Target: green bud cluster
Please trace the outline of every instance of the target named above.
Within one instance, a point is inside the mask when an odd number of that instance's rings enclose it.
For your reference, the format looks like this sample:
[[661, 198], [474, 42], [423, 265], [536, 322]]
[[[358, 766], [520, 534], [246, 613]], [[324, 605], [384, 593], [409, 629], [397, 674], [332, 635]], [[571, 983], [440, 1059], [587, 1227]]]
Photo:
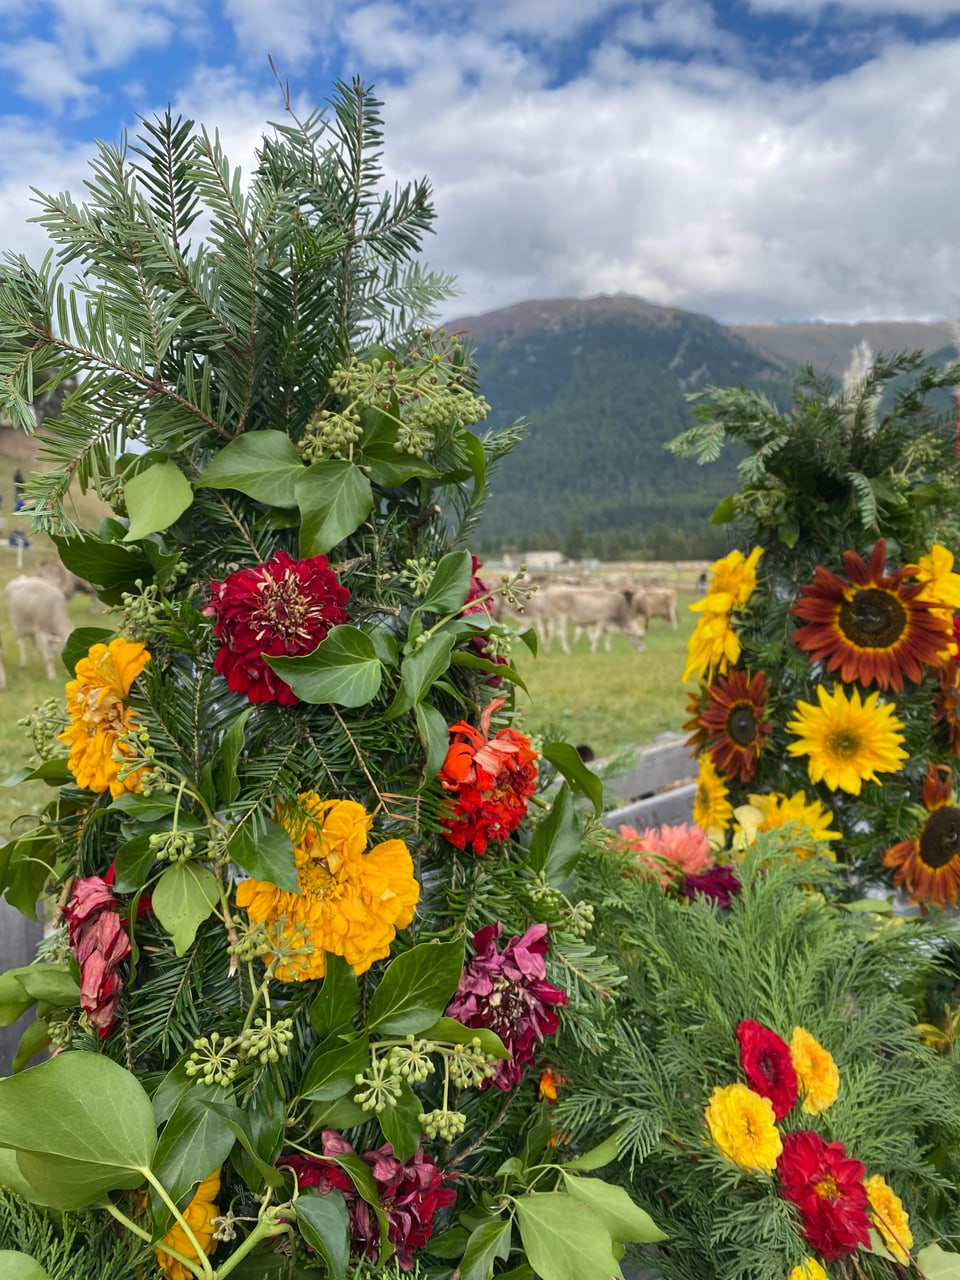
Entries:
[[156, 629], [156, 625], [163, 612], [160, 596], [160, 589], [156, 583], [150, 583], [145, 586], [142, 579], [138, 579], [134, 582], [138, 593], [122, 592], [120, 605], [113, 611], [119, 614], [119, 629], [126, 638], [144, 643]]
[[51, 697], [34, 706], [29, 714], [17, 721], [18, 726], [26, 729], [33, 745], [37, 763], [48, 760], [62, 753], [58, 739], [61, 732], [66, 728], [67, 720], [62, 703]]
[[244, 962], [249, 962], [262, 956], [273, 947], [269, 946], [264, 923], [239, 919], [234, 922], [234, 930], [236, 941], [228, 946], [228, 954]]
[[424, 1132], [429, 1139], [434, 1140], [438, 1138], [449, 1142], [454, 1140], [465, 1132], [467, 1116], [459, 1111], [451, 1111], [445, 1108], [441, 1108], [430, 1112], [421, 1113], [418, 1118]]
[[223, 1214], [210, 1220], [212, 1225], [216, 1228], [213, 1235], [213, 1239], [224, 1242], [231, 1242], [236, 1239], [237, 1233], [235, 1224], [236, 1220], [232, 1211], [228, 1210]]
[[421, 599], [425, 596], [433, 579], [437, 566], [437, 562], [433, 560], [428, 561], [425, 556], [413, 559], [407, 559], [398, 574], [399, 580], [410, 586], [415, 597]]
[[595, 923], [595, 911], [593, 905], [584, 901], [580, 901], [571, 905], [569, 913], [564, 923], [564, 927], [577, 938], [584, 938], [589, 933]]
[[431, 1043], [423, 1039], [417, 1040], [410, 1034], [407, 1045], [393, 1047], [388, 1057], [389, 1068], [401, 1078], [411, 1083], [423, 1083], [436, 1070], [435, 1065], [430, 1055], [433, 1049]]
[[354, 1101], [365, 1111], [370, 1111], [380, 1114], [389, 1107], [395, 1107], [402, 1092], [402, 1081], [393, 1071], [388, 1058], [374, 1059], [366, 1072], [355, 1075], [355, 1084], [366, 1087], [354, 1094]]
[[455, 1045], [448, 1055], [448, 1062], [450, 1078], [458, 1088], [468, 1088], [477, 1087], [486, 1080], [492, 1078], [496, 1071], [496, 1060], [482, 1052], [480, 1037], [474, 1037], [470, 1043], [465, 1045], [459, 1044]]
[[208, 1037], [199, 1037], [193, 1041], [193, 1049], [185, 1066], [186, 1074], [191, 1077], [200, 1077], [206, 1085], [216, 1084], [227, 1085], [233, 1081], [239, 1068], [238, 1058], [229, 1055], [235, 1043], [232, 1039], [224, 1039], [219, 1032], [214, 1032]]
[[566, 904], [567, 900], [563, 894], [547, 882], [541, 874], [526, 890], [531, 901], [543, 907], [548, 911], [556, 911]]
[[76, 1028], [73, 1018], [68, 1015], [61, 1020], [55, 1021], [48, 1021], [47, 1030], [50, 1041], [54, 1047], [64, 1049], [69, 1048], [72, 1042]]
[[239, 1038], [239, 1051], [246, 1060], [258, 1059], [261, 1065], [279, 1061], [279, 1058], [288, 1054], [290, 1043], [293, 1039], [293, 1019], [283, 1019], [273, 1023], [265, 1023], [262, 1018], [258, 1018], [253, 1025], [242, 1032]]
[[179, 829], [152, 833], [147, 841], [157, 860], [175, 862], [186, 862], [197, 856], [198, 848], [194, 831]]

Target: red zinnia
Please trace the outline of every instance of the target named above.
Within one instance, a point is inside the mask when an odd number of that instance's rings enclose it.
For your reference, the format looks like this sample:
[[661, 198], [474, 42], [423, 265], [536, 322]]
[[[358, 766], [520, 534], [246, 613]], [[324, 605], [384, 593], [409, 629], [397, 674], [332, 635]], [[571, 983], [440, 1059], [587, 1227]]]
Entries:
[[469, 844], [477, 854], [484, 854], [490, 840], [501, 842], [507, 839], [523, 820], [537, 781], [536, 754], [526, 736], [510, 728], [501, 728], [490, 738], [490, 720], [506, 700], [499, 698], [489, 702], [482, 715], [479, 730], [462, 721], [449, 727], [453, 740], [438, 776], [443, 789], [457, 793], [452, 811], [443, 821], [448, 842], [463, 850]]
[[347, 622], [348, 589], [342, 586], [323, 555], [295, 561], [284, 551], [278, 551], [268, 562], [232, 573], [221, 583], [211, 583], [211, 599], [203, 613], [216, 619], [214, 634], [223, 642], [213, 668], [225, 676], [229, 689], [246, 695], [251, 702], [277, 702], [290, 706], [298, 701], [290, 688], [264, 661], [264, 656], [302, 656], [313, 651], [332, 627]]
[[511, 937], [501, 953], [497, 948], [497, 940], [503, 931], [499, 921], [479, 930], [472, 939], [476, 955], [465, 965], [456, 993], [445, 1013], [468, 1027], [493, 1029], [513, 1056], [508, 1060], [499, 1060], [491, 1084], [506, 1092], [521, 1080], [524, 1066], [534, 1060], [537, 1044], [558, 1030], [559, 1019], [554, 1006], [567, 1004], [567, 994], [545, 981], [545, 955], [548, 949], [547, 925], [542, 923], [531, 926], [524, 935]]
[[[410, 1271], [414, 1266], [414, 1252], [426, 1246], [432, 1236], [436, 1211], [455, 1202], [457, 1192], [443, 1185], [443, 1176], [432, 1157], [421, 1148], [404, 1165], [394, 1154], [390, 1143], [364, 1154], [360, 1157], [371, 1169], [381, 1206], [389, 1222], [388, 1237], [396, 1249], [396, 1258], [401, 1270]], [[278, 1166], [295, 1171], [300, 1188], [315, 1187], [324, 1195], [334, 1188], [343, 1194], [350, 1214], [351, 1254], [356, 1257], [366, 1255], [377, 1262], [380, 1254], [380, 1228], [374, 1211], [358, 1194], [352, 1179], [333, 1159], [319, 1159], [296, 1154], [282, 1156]], [[327, 1130], [322, 1133], [322, 1150], [326, 1156], [356, 1156], [354, 1149], [335, 1131]]]
[[870, 1223], [868, 1215], [868, 1196], [863, 1183], [865, 1168], [861, 1162], [847, 1156], [844, 1146], [840, 1141], [828, 1143], [815, 1131], [806, 1130], [783, 1135], [783, 1151], [777, 1163], [781, 1194], [799, 1209], [806, 1237], [813, 1250], [830, 1262], [852, 1253], [860, 1246], [870, 1249]]
[[740, 1046], [740, 1061], [750, 1089], [771, 1101], [777, 1121], [782, 1118], [792, 1109], [798, 1097], [798, 1082], [789, 1047], [776, 1033], [752, 1020], [743, 1020], [738, 1024], [737, 1035]]
[[115, 1023], [122, 983], [115, 970], [131, 951], [130, 941], [122, 926], [112, 891], [103, 879], [93, 876], [76, 881], [71, 899], [64, 909], [70, 943], [76, 955], [80, 970], [80, 1003], [91, 1024], [98, 1029], [100, 1039], [105, 1039]]

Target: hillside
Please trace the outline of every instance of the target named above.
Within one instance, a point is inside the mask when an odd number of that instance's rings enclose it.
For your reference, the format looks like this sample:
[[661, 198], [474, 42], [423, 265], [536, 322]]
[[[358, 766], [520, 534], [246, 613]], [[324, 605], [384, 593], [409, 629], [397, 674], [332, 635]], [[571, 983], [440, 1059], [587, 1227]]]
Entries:
[[735, 459], [731, 454], [709, 469], [671, 456], [662, 446], [692, 421], [686, 395], [712, 385], [749, 384], [763, 388], [780, 401], [789, 393], [790, 369], [780, 358], [758, 352], [741, 337], [707, 317], [620, 296], [581, 300], [533, 301], [450, 323], [447, 329], [469, 333], [478, 364], [481, 388], [494, 409], [487, 425], [501, 427], [521, 417], [529, 424], [529, 435], [496, 474], [479, 534], [488, 553], [507, 545], [564, 547], [571, 554], [618, 558], [633, 553], [667, 559], [722, 551], [724, 534], [706, 523], [717, 501], [735, 488]]
[[852, 350], [864, 339], [874, 352], [895, 353], [920, 349], [930, 357], [953, 358], [956, 354], [957, 335], [949, 323], [897, 322], [872, 321], [852, 324], [830, 323], [788, 324], [734, 324], [729, 328], [760, 353], [788, 364], [811, 365], [817, 370], [839, 376], [846, 367]]

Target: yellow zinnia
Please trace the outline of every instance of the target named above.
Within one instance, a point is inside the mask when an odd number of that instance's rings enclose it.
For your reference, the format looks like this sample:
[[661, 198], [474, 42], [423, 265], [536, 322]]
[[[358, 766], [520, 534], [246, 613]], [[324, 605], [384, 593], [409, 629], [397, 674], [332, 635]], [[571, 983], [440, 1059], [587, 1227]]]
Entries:
[[900, 1199], [881, 1175], [872, 1175], [863, 1181], [868, 1197], [872, 1219], [890, 1253], [903, 1265], [908, 1265], [913, 1238], [909, 1225], [909, 1219]]
[[812, 783], [824, 781], [831, 790], [841, 789], [855, 795], [860, 795], [863, 781], [879, 781], [878, 772], [898, 772], [909, 755], [903, 749], [902, 722], [896, 717], [894, 704], [879, 704], [879, 690], [862, 700], [858, 689], [854, 688], [849, 698], [839, 685], [829, 694], [821, 684], [817, 689], [819, 708], [799, 700], [795, 717], [785, 725], [789, 732], [798, 735], [799, 741], [788, 744], [787, 750], [792, 756], [809, 755], [808, 770]]
[[716, 769], [709, 754], [705, 753], [699, 757], [699, 776], [694, 801], [693, 822], [714, 839], [716, 834], [720, 835], [727, 830], [733, 816], [733, 808], [728, 798], [729, 791], [723, 779]]
[[808, 1257], [805, 1262], [793, 1268], [789, 1273], [788, 1280], [829, 1280], [827, 1273], [819, 1262], [812, 1257]]
[[811, 1034], [801, 1027], [794, 1027], [790, 1043], [791, 1058], [803, 1096], [802, 1111], [810, 1115], [817, 1115], [835, 1102], [839, 1091], [839, 1071], [832, 1057]]
[[[221, 1214], [215, 1200], [221, 1187], [219, 1168], [200, 1183], [192, 1200], [183, 1212], [183, 1216], [207, 1257], [214, 1252], [215, 1246], [213, 1220]], [[199, 1260], [195, 1247], [179, 1223], [175, 1223], [155, 1249], [158, 1262], [168, 1280], [194, 1280], [193, 1272], [163, 1249], [167, 1246], [187, 1258]]]
[[108, 790], [115, 799], [125, 792], [139, 790], [143, 772], [141, 768], [120, 778], [122, 767], [134, 754], [133, 748], [121, 740], [122, 735], [137, 731], [138, 726], [134, 714], [124, 703], [136, 678], [140, 675], [151, 656], [142, 644], [119, 637], [107, 644], [96, 644], [76, 664], [76, 678], [66, 684], [67, 709], [71, 723], [59, 738], [70, 745], [68, 765], [79, 786], [98, 793]]
[[276, 968], [276, 976], [284, 981], [302, 981], [324, 977], [327, 951], [344, 957], [360, 975], [376, 960], [388, 956], [397, 929], [409, 925], [420, 894], [408, 848], [400, 839], [390, 839], [365, 852], [372, 820], [360, 805], [353, 801], [323, 800], [314, 792], [302, 793], [298, 809], [281, 808], [280, 819], [294, 841], [300, 893], [286, 891], [264, 881], [246, 880], [237, 887], [236, 902], [254, 921], [266, 923], [268, 938], [282, 957]]
[[[791, 850], [799, 859], [807, 858], [818, 852], [834, 859], [833, 851], [821, 848], [822, 842], [842, 840], [842, 833], [830, 827], [834, 814], [817, 800], [812, 800], [801, 790], [788, 797], [784, 793], [751, 794], [747, 805], [739, 806], [733, 811], [736, 822], [736, 847], [752, 847], [759, 833], [781, 829], [792, 824], [796, 831]], [[804, 829], [809, 833], [809, 839], [805, 838]]]
[[706, 1120], [713, 1141], [726, 1159], [744, 1169], [772, 1173], [782, 1150], [782, 1140], [776, 1127], [773, 1107], [769, 1099], [762, 1097], [740, 1082], [723, 1087], [715, 1088], [706, 1109]]

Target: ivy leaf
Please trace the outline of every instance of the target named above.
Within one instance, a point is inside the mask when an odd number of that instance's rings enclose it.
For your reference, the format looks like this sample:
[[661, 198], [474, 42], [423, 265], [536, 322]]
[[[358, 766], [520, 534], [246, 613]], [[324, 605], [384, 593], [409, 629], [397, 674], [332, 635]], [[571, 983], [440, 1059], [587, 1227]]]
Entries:
[[330, 460], [313, 464], [302, 473], [295, 486], [297, 502], [301, 512], [300, 553], [303, 558], [328, 553], [358, 528], [372, 510], [373, 496], [370, 482], [358, 466], [351, 462]]
[[426, 702], [421, 702], [414, 708], [419, 738], [426, 752], [425, 774], [427, 778], [432, 778], [438, 773], [445, 761], [450, 741], [449, 728], [446, 717], [434, 706]]
[[931, 1243], [920, 1250], [916, 1256], [916, 1261], [922, 1275], [928, 1280], [960, 1280], [960, 1254], [946, 1251], [936, 1243]]
[[70, 674], [74, 676], [77, 662], [82, 658], [86, 657], [90, 649], [96, 644], [101, 643], [105, 644], [116, 635], [115, 630], [99, 627], [81, 627], [73, 630], [67, 640], [61, 652], [62, 661]]
[[710, 523], [716, 525], [728, 523], [732, 522], [736, 517], [735, 499], [731, 496], [727, 496], [718, 503], [710, 517]]
[[51, 1280], [49, 1273], [32, 1257], [21, 1252], [3, 1249], [0, 1253], [0, 1274], [7, 1280]]
[[124, 498], [129, 517], [129, 527], [123, 542], [136, 541], [150, 534], [165, 531], [193, 504], [194, 496], [192, 487], [178, 466], [173, 461], [165, 461], [146, 468], [124, 482]]
[[609, 1231], [593, 1211], [584, 1204], [563, 1193], [544, 1193], [519, 1196], [516, 1201], [517, 1221], [525, 1253], [536, 1274], [543, 1280], [609, 1280], [622, 1274]]
[[177, 956], [182, 956], [192, 944], [199, 926], [211, 913], [219, 900], [217, 881], [213, 873], [201, 865], [192, 862], [182, 863], [170, 864], [161, 875], [153, 892], [152, 903], [156, 917], [171, 936]]
[[216, 783], [219, 796], [228, 805], [235, 801], [240, 789], [240, 784], [237, 774], [237, 766], [244, 747], [246, 725], [252, 713], [253, 707], [248, 707], [233, 721], [221, 740], [218, 756], [216, 774]]
[[301, 1192], [294, 1202], [298, 1225], [305, 1241], [322, 1256], [326, 1265], [326, 1273], [335, 1280], [341, 1280], [345, 1277], [349, 1255], [350, 1233], [349, 1215], [343, 1195], [334, 1188], [322, 1196], [314, 1187]]
[[300, 889], [299, 877], [291, 837], [281, 824], [264, 816], [260, 811], [255, 811], [235, 829], [228, 842], [228, 851], [233, 861], [255, 879], [268, 882], [285, 891], [298, 893]]
[[592, 1171], [603, 1167], [619, 1157], [619, 1137], [623, 1130], [622, 1126], [609, 1136], [601, 1143], [564, 1164], [564, 1170]]
[[440, 560], [429, 586], [420, 604], [421, 610], [440, 614], [453, 613], [465, 603], [470, 589], [472, 558], [468, 551], [450, 552]]
[[312, 653], [298, 657], [265, 657], [266, 662], [291, 688], [298, 698], [313, 705], [332, 704], [353, 708], [366, 705], [377, 695], [382, 679], [382, 670], [373, 641], [365, 633], [350, 625], [333, 627]]
[[387, 714], [387, 719], [393, 719], [419, 705], [439, 677], [447, 671], [456, 637], [442, 630], [429, 637], [424, 644], [403, 661], [401, 669], [401, 687]]
[[348, 1043], [340, 1043], [331, 1048], [329, 1040], [318, 1046], [308, 1059], [299, 1096], [314, 1101], [332, 1101], [344, 1096], [354, 1088], [356, 1075], [366, 1070], [370, 1063], [369, 1039], [365, 1036]]
[[119, 604], [124, 591], [133, 592], [137, 578], [147, 585], [160, 575], [166, 566], [172, 567], [179, 558], [179, 552], [173, 552], [152, 557], [149, 540], [135, 547], [127, 547], [120, 544], [118, 532], [118, 540], [114, 541], [87, 534], [64, 536], [52, 535], [60, 557], [66, 567], [98, 588], [99, 595], [105, 604]]
[[[152, 1171], [175, 1203], [181, 1208], [186, 1204], [199, 1182], [221, 1167], [228, 1157], [236, 1140], [232, 1129], [217, 1112], [205, 1105], [203, 1099], [187, 1094], [178, 1103], [162, 1131], [152, 1163]], [[162, 1234], [168, 1231], [174, 1219], [171, 1211], [152, 1188], [150, 1198], [151, 1216], [155, 1233]]]
[[564, 783], [553, 799], [550, 813], [537, 826], [532, 836], [528, 863], [533, 871], [543, 873], [549, 883], [564, 892], [574, 887], [575, 881], [574, 869], [580, 855], [580, 834], [568, 785]]
[[456, 992], [463, 966], [465, 947], [463, 937], [448, 943], [432, 942], [420, 944], [395, 958], [387, 968], [371, 998], [368, 1010], [368, 1027], [386, 1034], [416, 1034], [437, 1021]]
[[151, 832], [144, 832], [119, 846], [115, 860], [115, 891], [122, 893], [136, 892], [143, 887], [156, 859], [155, 851], [150, 842]]
[[569, 1175], [564, 1168], [563, 1175], [568, 1193], [578, 1200], [587, 1204], [605, 1224], [613, 1240], [619, 1242], [654, 1243], [668, 1238], [645, 1210], [635, 1204], [624, 1189], [596, 1178], [585, 1178]]
[[512, 1228], [511, 1221], [498, 1218], [482, 1223], [472, 1231], [467, 1242], [459, 1268], [460, 1280], [489, 1280], [496, 1258], [504, 1261], [509, 1257]]
[[259, 430], [244, 433], [224, 446], [203, 473], [196, 485], [220, 489], [232, 489], [268, 506], [293, 509], [297, 506], [296, 483], [304, 474], [305, 468], [293, 443], [283, 431]]
[[543, 758], [550, 762], [563, 776], [573, 789], [585, 794], [593, 804], [596, 815], [600, 816], [603, 811], [603, 781], [587, 767], [574, 747], [566, 742], [548, 742], [542, 748]]
[[420, 1145], [422, 1134], [422, 1125], [419, 1118], [423, 1110], [422, 1102], [407, 1084], [403, 1084], [400, 1095], [397, 1099], [395, 1105], [388, 1105], [377, 1117], [385, 1140], [391, 1144], [397, 1159], [404, 1163], [413, 1157]]
[[350, 1021], [359, 1003], [359, 989], [354, 968], [342, 957], [327, 952], [325, 974], [321, 988], [310, 1007], [309, 1014], [311, 1025], [318, 1038], [323, 1040]]
[[511, 1055], [500, 1037], [490, 1029], [467, 1027], [451, 1017], [442, 1017], [422, 1033], [423, 1038], [441, 1043], [470, 1044], [475, 1039], [479, 1039], [482, 1053], [501, 1059], [508, 1059]]

